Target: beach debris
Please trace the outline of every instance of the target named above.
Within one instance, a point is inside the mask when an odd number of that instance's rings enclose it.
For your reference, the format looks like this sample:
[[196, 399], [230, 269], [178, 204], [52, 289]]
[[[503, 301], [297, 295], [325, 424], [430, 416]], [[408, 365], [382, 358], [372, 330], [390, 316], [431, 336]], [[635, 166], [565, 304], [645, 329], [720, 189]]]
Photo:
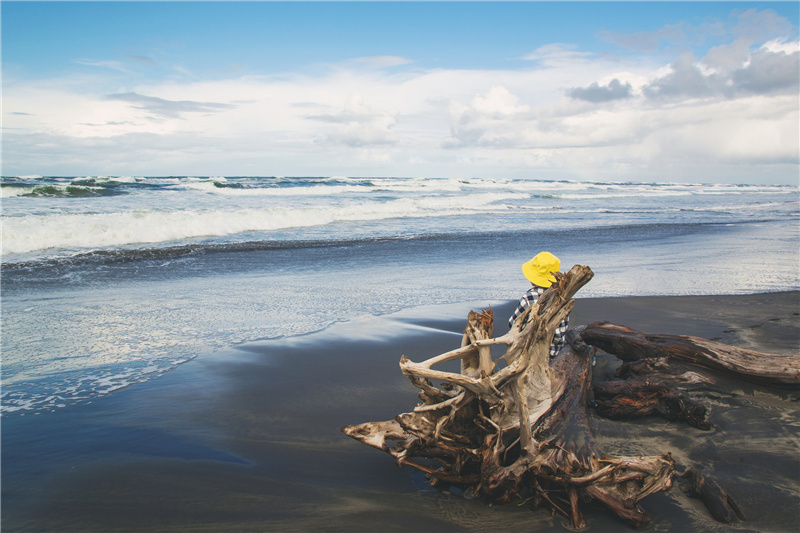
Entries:
[[719, 375], [780, 389], [800, 389], [800, 356], [762, 353], [743, 349], [696, 337], [676, 335], [649, 334], [608, 322], [598, 322], [577, 328], [583, 341], [625, 361], [614, 374], [615, 379], [593, 381], [594, 406], [598, 414], [609, 419], [627, 420], [654, 415], [659, 415], [671, 421], [683, 421], [699, 429], [708, 430], [712, 427], [707, 418], [708, 411], [703, 404], [689, 397], [688, 390], [713, 388]]
[[[458, 485], [492, 503], [507, 503], [516, 499], [526, 499], [536, 506], [545, 506], [566, 517], [574, 528], [586, 526], [580, 502], [593, 499], [603, 503], [625, 522], [641, 528], [651, 520], [638, 503], [648, 495], [671, 488], [676, 464], [669, 454], [654, 456], [617, 456], [606, 453], [592, 437], [586, 408], [595, 349], [584, 342], [577, 331], [570, 331], [568, 343], [551, 363], [548, 352], [556, 326], [572, 311], [574, 294], [594, 276], [588, 266], [575, 265], [568, 273], [556, 275], [556, 282], [516, 320], [507, 334], [492, 339], [491, 312], [470, 312], [461, 347], [416, 364], [403, 355], [399, 368], [419, 390], [420, 404], [411, 412], [398, 415], [393, 420], [352, 425], [342, 429], [346, 435], [392, 455], [399, 466], [410, 466], [427, 473], [431, 484], [447, 483]], [[460, 359], [461, 373], [438, 370], [433, 366]], [[491, 346], [506, 345], [503, 357], [492, 361]]]
[[712, 429], [707, 417], [706, 407], [653, 375], [647, 375], [625, 380], [610, 380], [593, 383], [594, 401], [593, 407], [603, 417], [616, 420], [627, 420], [654, 415], [659, 415], [671, 421], [684, 421], [699, 429], [706, 430]]
[[650, 366], [646, 373], [660, 372], [674, 362], [682, 362], [706, 368], [739, 379], [769, 386], [800, 388], [800, 357], [793, 355], [770, 354], [744, 349], [697, 337], [678, 335], [650, 334], [634, 330], [628, 327], [607, 322], [597, 322], [588, 325], [580, 332], [584, 342], [597, 347], [608, 353], [615, 355], [627, 363], [643, 361]]
[[699, 498], [704, 504], [715, 519], [720, 522], [729, 523], [733, 521], [734, 513], [741, 521], [746, 521], [747, 517], [728, 493], [716, 482], [707, 478], [700, 468], [691, 467], [680, 477], [689, 481], [689, 486], [684, 489], [690, 497]]

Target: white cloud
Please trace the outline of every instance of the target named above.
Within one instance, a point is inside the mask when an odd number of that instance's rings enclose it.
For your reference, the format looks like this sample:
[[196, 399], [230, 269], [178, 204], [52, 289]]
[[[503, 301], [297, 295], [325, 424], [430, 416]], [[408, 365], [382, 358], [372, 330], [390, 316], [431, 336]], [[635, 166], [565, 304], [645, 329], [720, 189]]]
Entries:
[[743, 39], [737, 39], [733, 43], [712, 47], [703, 59], [700, 68], [707, 74], [712, 74], [729, 75], [749, 61], [750, 53], [750, 42]]
[[691, 52], [685, 51], [665, 70], [643, 88], [645, 94], [652, 98], [665, 98], [669, 99], [722, 97], [733, 98], [756, 94], [783, 93], [792, 92], [796, 94], [800, 84], [800, 51], [796, 42], [788, 44], [781, 40], [774, 40], [754, 49], [745, 40], [739, 39], [730, 44], [711, 48], [703, 60], [698, 60]]
[[789, 163], [798, 161], [800, 142], [798, 135], [798, 111], [796, 97], [788, 96], [774, 97], [753, 96], [745, 98], [697, 105], [687, 105], [677, 108], [661, 109], [652, 115], [654, 121], [643, 144], [654, 161], [692, 161], [744, 163], [751, 162]]
[[133, 73], [123, 62], [110, 60], [100, 60], [80, 59], [76, 59], [75, 62], [76, 63], [87, 66], [106, 68], [114, 70], [125, 73]]
[[525, 60], [536, 61], [544, 66], [553, 67], [557, 67], [572, 63], [585, 61], [593, 54], [578, 51], [577, 46], [566, 43], [553, 43], [538, 48], [532, 52], [527, 54], [521, 58]]
[[796, 95], [800, 80], [800, 52], [787, 53], [783, 51], [775, 52], [767, 48], [761, 48], [751, 54], [750, 59], [746, 65], [733, 73], [732, 79], [738, 89], [756, 93], [767, 93], [781, 91], [793, 91]]
[[474, 96], [471, 102], [467, 106], [454, 100], [450, 105], [450, 114], [452, 138], [445, 142], [445, 146], [452, 147], [475, 145], [492, 146], [507, 146], [516, 144], [515, 134], [524, 118], [520, 117], [530, 111], [530, 106], [518, 104], [519, 98], [503, 86], [492, 86], [486, 94], [479, 94]]
[[776, 12], [770, 9], [759, 10], [753, 9], [749, 9], [736, 14], [735, 21], [735, 26], [731, 29], [731, 33], [738, 38], [744, 38], [751, 42], [768, 40], [777, 35], [785, 35], [791, 33], [793, 24], [784, 18], [779, 16]]
[[218, 112], [222, 110], [233, 108], [237, 106], [226, 103], [214, 102], [202, 102], [186, 100], [177, 101], [137, 94], [133, 92], [105, 95], [108, 100], [125, 102], [135, 109], [144, 110], [148, 112], [161, 117], [176, 118], [180, 118], [187, 113], [205, 113]]
[[765, 43], [761, 47], [762, 50], [766, 50], [775, 53], [779, 53], [792, 54], [800, 51], [800, 41], [791, 41], [787, 42], [787, 39], [774, 39]]
[[332, 143], [340, 143], [355, 147], [396, 143], [397, 139], [391, 130], [396, 122], [396, 112], [388, 111], [377, 111], [365, 104], [364, 97], [358, 92], [353, 92], [347, 97], [342, 111], [336, 114], [326, 115], [310, 116], [309, 119], [338, 124], [338, 130], [334, 133], [328, 134], [318, 140], [323, 144]]
[[[759, 42], [752, 37], [776, 21], [742, 15], [739, 37], [709, 50], [703, 58], [687, 52], [661, 64], [648, 57], [601, 58], [560, 42], [539, 48], [525, 57], [532, 62], [517, 70], [393, 69], [409, 62], [397, 55], [357, 58], [315, 75], [288, 73], [278, 76], [236, 76], [204, 81], [195, 77], [117, 85], [115, 80], [99, 83], [85, 78], [42, 81], [4, 80], [4, 173], [56, 174], [333, 175], [410, 175], [569, 178], [749, 181], [755, 175], [774, 181], [796, 180], [798, 160], [798, 43], [771, 35]], [[697, 39], [699, 30], [683, 27], [663, 31], [658, 38]]]
[[402, 57], [385, 55], [387, 56], [378, 56], [360, 57], [350, 60], [354, 63], [361, 64], [371, 68], [384, 68], [398, 66], [411, 63], [411, 60]]
[[475, 111], [482, 114], [497, 117], [511, 116], [517, 114], [529, 111], [529, 106], [525, 105], [518, 105], [519, 98], [512, 94], [504, 86], [493, 86], [485, 96], [477, 95], [473, 98], [472, 106]]

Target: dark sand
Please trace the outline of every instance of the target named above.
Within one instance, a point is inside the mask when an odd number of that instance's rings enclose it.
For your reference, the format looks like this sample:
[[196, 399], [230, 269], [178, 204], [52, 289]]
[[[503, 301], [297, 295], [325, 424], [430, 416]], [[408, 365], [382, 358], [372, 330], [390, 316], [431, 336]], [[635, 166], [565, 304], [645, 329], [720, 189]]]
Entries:
[[[541, 531], [569, 529], [563, 519], [523, 505], [490, 506], [481, 501], [429, 488], [414, 470], [396, 468], [391, 457], [345, 437], [339, 429], [346, 424], [388, 419], [416, 405], [416, 391], [400, 373], [397, 364], [402, 353], [417, 362], [458, 346], [466, 312], [480, 303], [416, 310], [377, 319], [354, 320], [305, 337], [251, 343], [187, 363], [166, 376], [92, 402], [38, 415], [11, 414], [2, 419], [2, 531]], [[725, 383], [725, 391], [704, 395], [715, 429], [706, 432], [657, 419], [616, 423], [591, 415], [593, 433], [608, 453], [649, 455], [670, 452], [681, 465], [700, 464], [731, 493], [749, 515], [749, 521], [730, 525], [717, 524], [698, 501], [687, 498], [678, 487], [646, 498], [642, 503], [654, 521], [645, 531], [800, 531], [800, 405], [797, 392], [776, 391], [731, 381]], [[746, 348], [775, 353], [800, 353], [800, 292], [739, 296], [644, 297], [577, 300], [571, 326], [605, 319], [648, 332], [695, 335]], [[599, 505], [584, 505], [589, 532], [630, 530]], [[514, 303], [495, 308], [499, 336]], [[604, 355], [596, 371], [609, 371], [615, 361]]]

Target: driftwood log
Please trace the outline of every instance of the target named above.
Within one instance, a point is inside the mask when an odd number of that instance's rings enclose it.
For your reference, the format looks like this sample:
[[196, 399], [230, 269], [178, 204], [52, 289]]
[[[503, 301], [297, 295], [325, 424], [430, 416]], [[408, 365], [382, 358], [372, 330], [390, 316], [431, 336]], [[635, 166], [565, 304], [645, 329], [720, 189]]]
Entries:
[[[587, 407], [590, 391], [594, 393], [592, 404], [601, 416], [625, 418], [657, 414], [708, 430], [705, 407], [691, 400], [678, 385], [705, 382], [700, 372], [671, 369], [670, 358], [774, 383], [796, 384], [798, 357], [786, 357], [781, 371], [761, 366], [764, 356], [696, 338], [647, 335], [603, 322], [569, 330], [568, 342], [551, 362], [548, 353], [555, 329], [574, 307], [573, 295], [594, 276], [589, 267], [577, 265], [565, 274], [554, 273], [557, 281], [515, 321], [506, 335], [492, 339], [492, 311], [470, 312], [461, 347], [416, 364], [404, 356], [400, 359], [400, 369], [419, 390], [420, 405], [390, 420], [343, 427], [344, 434], [393, 456], [399, 466], [410, 466], [426, 473], [432, 485], [440, 483], [456, 484], [492, 503], [506, 503], [521, 497], [566, 517], [575, 529], [587, 525], [580, 508], [581, 501], [598, 500], [627, 523], [638, 528], [649, 523], [649, 517], [638, 503], [647, 495], [670, 489], [676, 476], [676, 464], [669, 453], [655, 456], [618, 456], [605, 452], [591, 435]], [[728, 494], [696, 469], [687, 469], [682, 478], [694, 483], [688, 492], [701, 498], [718, 520], [745, 516]], [[614, 380], [592, 385], [592, 363], [597, 346], [627, 361]], [[460, 374], [436, 369], [436, 365], [460, 359]], [[494, 361], [490, 349], [496, 345], [506, 346], [504, 356]]]
[[653, 415], [659, 415], [674, 421], [683, 421], [699, 429], [711, 429], [705, 406], [689, 397], [688, 391], [714, 385], [716, 374], [775, 388], [790, 389], [800, 388], [800, 356], [769, 354], [747, 350], [696, 337], [676, 335], [649, 334], [607, 322], [597, 322], [580, 328], [581, 339], [585, 342], [616, 356], [624, 361], [616, 373], [617, 380], [594, 382], [595, 409], [602, 416], [612, 419], [630, 419]]
[[653, 369], [657, 367], [666, 367], [671, 362], [683, 362], [713, 370], [740, 379], [764, 385], [795, 388], [800, 387], [800, 359], [795, 355], [783, 355], [769, 354], [743, 349], [696, 337], [677, 335], [647, 334], [623, 326], [605, 322], [597, 322], [591, 324], [581, 331], [581, 335], [584, 341], [618, 357], [627, 362], [644, 361]]

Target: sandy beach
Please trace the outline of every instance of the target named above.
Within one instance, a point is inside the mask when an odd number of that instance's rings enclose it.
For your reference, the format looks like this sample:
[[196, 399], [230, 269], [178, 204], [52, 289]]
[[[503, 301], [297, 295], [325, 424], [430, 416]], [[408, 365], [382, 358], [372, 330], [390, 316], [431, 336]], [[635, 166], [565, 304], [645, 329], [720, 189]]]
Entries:
[[[419, 361], [457, 346], [467, 311], [482, 304], [472, 303], [418, 308], [387, 316], [349, 321], [310, 335], [243, 344], [226, 353], [200, 357], [161, 378], [70, 409], [25, 416], [3, 416], [2, 531], [501, 531], [569, 529], [564, 520], [523, 505], [490, 506], [453, 490], [441, 492], [426, 485], [423, 476], [408, 468], [398, 469], [390, 457], [345, 437], [339, 429], [346, 424], [388, 419], [415, 406], [417, 393], [396, 367], [401, 354]], [[677, 488], [644, 499], [643, 506], [652, 516], [652, 531], [796, 531], [800, 521], [800, 420], [797, 391], [777, 391], [727, 381], [725, 391], [705, 395], [714, 428], [707, 432], [657, 419], [613, 423], [591, 414], [593, 433], [608, 452], [624, 454], [671, 453], [680, 465], [703, 465], [739, 502], [749, 517], [747, 523], [717, 524], [697, 500], [690, 499]], [[642, 331], [694, 335], [764, 352], [795, 353], [800, 352], [800, 293], [786, 292], [753, 295], [601, 298], [577, 299], [571, 326], [607, 319]], [[599, 506], [586, 506], [587, 531], [618, 531], [621, 526], [614, 515]], [[502, 333], [514, 302], [495, 307], [497, 334]]]

